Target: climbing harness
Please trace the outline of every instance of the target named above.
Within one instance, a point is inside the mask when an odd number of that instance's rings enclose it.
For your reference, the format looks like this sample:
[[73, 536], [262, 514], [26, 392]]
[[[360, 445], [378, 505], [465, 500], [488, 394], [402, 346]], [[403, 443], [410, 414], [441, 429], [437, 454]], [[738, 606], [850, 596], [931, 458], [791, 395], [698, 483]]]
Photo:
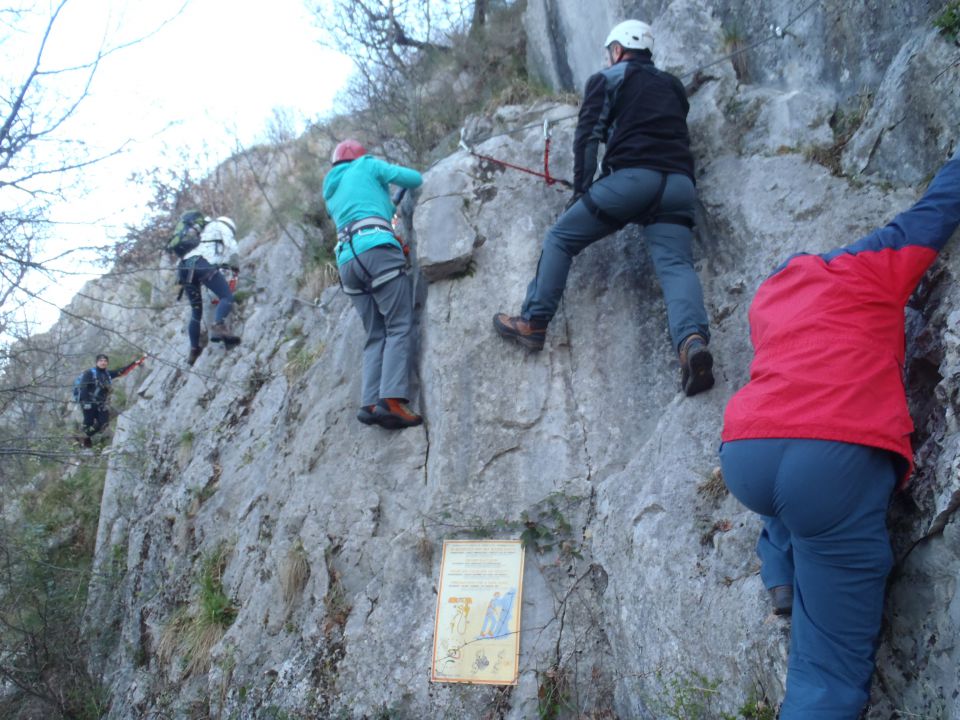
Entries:
[[546, 118], [543, 122], [544, 144], [544, 172], [539, 172], [535, 170], [478, 153], [465, 142], [465, 128], [461, 128], [459, 147], [475, 157], [501, 166], [530, 174], [544, 179], [547, 185], [559, 184], [569, 189], [573, 189], [573, 184], [568, 180], [551, 176], [549, 170], [549, 151], [551, 138], [550, 121]]
[[364, 288], [358, 289], [345, 287], [338, 273], [341, 290], [348, 295], [358, 295], [371, 294], [373, 290], [407, 272], [405, 267], [393, 269], [374, 277], [362, 262], [355, 250], [353, 243], [354, 236], [361, 231], [373, 228], [385, 230], [391, 233], [400, 244], [406, 257], [410, 252], [395, 232], [393, 223], [382, 218], [376, 217], [368, 217], [353, 222], [338, 231], [338, 246], [336, 251], [337, 257], [344, 247], [349, 247], [354, 258], [363, 272], [367, 276], [369, 289]]
[[639, 213], [625, 220], [618, 219], [598, 206], [591, 196], [589, 190], [580, 196], [580, 200], [589, 212], [600, 221], [618, 230], [631, 223], [635, 223], [645, 227], [652, 224], [671, 224], [682, 225], [691, 229], [694, 225], [693, 220], [689, 215], [678, 213], [661, 213], [660, 208], [667, 181], [667, 173], [660, 173], [661, 178], [657, 192], [646, 207]]

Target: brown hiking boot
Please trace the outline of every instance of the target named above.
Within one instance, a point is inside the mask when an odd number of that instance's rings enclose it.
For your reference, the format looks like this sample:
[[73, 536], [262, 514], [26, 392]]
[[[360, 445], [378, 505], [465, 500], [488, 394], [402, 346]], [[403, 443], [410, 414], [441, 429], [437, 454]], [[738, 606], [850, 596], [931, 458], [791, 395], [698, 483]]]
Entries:
[[531, 352], [542, 351], [545, 341], [547, 322], [533, 318], [529, 321], [519, 316], [509, 316], [504, 313], [499, 313], [493, 317], [493, 324], [495, 329], [501, 337], [513, 340]]
[[240, 337], [233, 334], [230, 329], [226, 321], [222, 321], [212, 325], [210, 329], [210, 342], [222, 342], [227, 345], [233, 345], [237, 344], [241, 341]]
[[202, 347], [191, 347], [189, 353], [187, 360], [188, 365], [193, 366], [194, 364], [201, 354], [203, 349]]
[[679, 351], [679, 360], [681, 368], [681, 385], [684, 392], [688, 396], [692, 396], [698, 393], [712, 388], [714, 384], [714, 377], [712, 372], [713, 358], [707, 347], [705, 338], [698, 334], [691, 334], [682, 341]]
[[422, 424], [422, 417], [411, 411], [405, 400], [398, 398], [387, 398], [379, 400], [373, 411], [373, 416], [382, 427], [389, 429], [399, 429], [416, 426]]

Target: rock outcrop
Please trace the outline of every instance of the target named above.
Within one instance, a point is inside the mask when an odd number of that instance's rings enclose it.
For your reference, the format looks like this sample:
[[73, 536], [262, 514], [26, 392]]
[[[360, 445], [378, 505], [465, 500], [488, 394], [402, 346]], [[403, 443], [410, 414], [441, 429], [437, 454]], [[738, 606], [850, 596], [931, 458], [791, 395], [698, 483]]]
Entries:
[[[690, 100], [700, 199], [696, 252], [712, 324], [719, 379], [713, 391], [688, 400], [680, 392], [661, 296], [639, 229], [631, 227], [579, 255], [544, 351], [530, 356], [496, 338], [489, 321], [496, 311], [517, 309], [537, 261], [541, 238], [568, 198], [562, 188], [459, 151], [430, 168], [413, 213], [420, 320], [420, 427], [394, 433], [356, 423], [362, 327], [346, 296], [330, 286], [315, 303], [302, 290], [303, 262], [297, 236], [253, 225], [240, 234], [249, 294], [238, 310], [245, 342], [229, 352], [209, 347], [191, 370], [184, 366], [183, 316], [170, 310], [136, 321], [156, 361], [117, 425], [104, 494], [88, 616], [98, 652], [91, 665], [111, 690], [111, 717], [543, 717], [545, 697], [556, 699], [557, 716], [663, 718], [681, 691], [708, 685], [706, 718], [734, 712], [750, 699], [782, 699], [790, 625], [769, 615], [753, 549], [760, 522], [726, 492], [715, 471], [723, 406], [747, 377], [750, 358], [746, 311], [756, 286], [781, 261], [795, 251], [821, 252], [856, 239], [906, 207], [960, 139], [957, 50], [929, 28], [933, 1], [874, 10], [843, 2], [811, 7], [781, 37], [750, 52], [748, 82], [727, 61], [708, 69], [713, 78]], [[960, 550], [958, 413], [960, 260], [949, 250], [910, 304], [907, 380], [916, 420], [919, 473], [891, 514], [896, 558], [869, 717], [957, 717]], [[510, 689], [428, 682], [441, 541], [484, 534], [516, 536], [523, 523], [549, 533], [552, 541], [527, 547], [519, 685]], [[576, 87], [593, 71], [607, 27], [626, 12], [648, 16], [658, 34], [658, 62], [682, 74], [725, 54], [724, 32], [736, 18], [747, 43], [804, 8], [780, 2], [732, 13], [732, 3], [691, 0], [624, 4], [530, 0], [527, 17], [531, 56], [556, 86]], [[534, 167], [543, 164], [542, 119], [554, 119], [551, 166], [558, 177], [568, 173], [576, 107], [545, 103], [472, 120], [470, 139], [483, 154]], [[177, 633], [195, 613], [200, 580], [211, 559], [236, 615], [202, 652]], [[874, 102], [839, 139], [837, 114], [866, 87]], [[91, 289], [99, 297], [128, 297], [136, 288], [107, 279]]]

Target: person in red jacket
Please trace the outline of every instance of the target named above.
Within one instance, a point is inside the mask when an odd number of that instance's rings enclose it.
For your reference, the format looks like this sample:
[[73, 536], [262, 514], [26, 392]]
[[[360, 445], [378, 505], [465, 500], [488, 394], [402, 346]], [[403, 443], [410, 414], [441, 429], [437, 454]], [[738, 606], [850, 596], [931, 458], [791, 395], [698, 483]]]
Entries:
[[914, 466], [910, 438], [913, 428], [903, 387], [905, 305], [921, 278], [960, 224], [960, 150], [937, 174], [920, 201], [886, 225], [856, 242], [823, 255], [799, 254], [790, 258], [759, 286], [749, 312], [751, 340], [755, 351], [749, 382], [733, 396], [726, 407], [720, 454], [725, 481], [731, 492], [747, 507], [765, 517], [765, 532], [758, 547], [762, 560], [793, 570], [792, 637], [781, 720], [855, 720], [866, 705], [881, 622], [885, 584], [893, 560], [885, 520], [892, 490], [905, 485]]

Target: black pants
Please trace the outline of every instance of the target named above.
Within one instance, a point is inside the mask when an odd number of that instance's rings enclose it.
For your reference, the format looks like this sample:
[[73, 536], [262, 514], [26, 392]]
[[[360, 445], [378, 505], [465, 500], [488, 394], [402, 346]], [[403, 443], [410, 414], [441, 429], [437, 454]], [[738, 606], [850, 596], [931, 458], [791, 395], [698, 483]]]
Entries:
[[89, 437], [103, 430], [109, 422], [110, 416], [109, 410], [105, 404], [91, 403], [85, 403], [82, 408], [83, 416], [83, 432]]

